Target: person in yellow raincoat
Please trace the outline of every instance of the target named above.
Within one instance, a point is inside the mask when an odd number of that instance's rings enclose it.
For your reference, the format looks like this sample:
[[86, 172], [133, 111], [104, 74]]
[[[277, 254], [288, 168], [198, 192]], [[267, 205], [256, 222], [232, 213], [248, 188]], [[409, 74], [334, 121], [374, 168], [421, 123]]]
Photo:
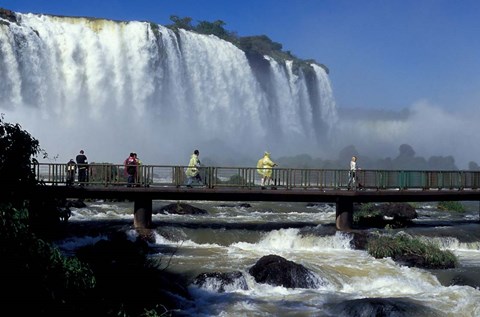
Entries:
[[270, 153], [269, 152], [265, 152], [263, 157], [257, 162], [257, 172], [262, 176], [261, 183], [262, 189], [266, 188], [265, 187], [265, 186], [269, 186], [272, 178], [272, 168], [278, 165], [272, 161], [270, 157]]
[[187, 177], [187, 187], [191, 188], [193, 180], [195, 180], [199, 183], [202, 184], [202, 180], [200, 175], [199, 170], [201, 163], [199, 159], [199, 151], [195, 150], [191, 157], [187, 168], [185, 173]]

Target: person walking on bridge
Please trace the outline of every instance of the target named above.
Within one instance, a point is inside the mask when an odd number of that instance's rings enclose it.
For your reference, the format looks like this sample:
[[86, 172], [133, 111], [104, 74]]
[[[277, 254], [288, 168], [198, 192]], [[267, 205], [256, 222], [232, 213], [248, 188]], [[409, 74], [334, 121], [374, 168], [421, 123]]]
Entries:
[[194, 180], [198, 182], [198, 183], [202, 185], [202, 179], [199, 172], [199, 168], [201, 167], [201, 163], [199, 159], [199, 152], [198, 150], [194, 150], [193, 154], [192, 154], [187, 168], [185, 173], [187, 177], [187, 185], [186, 185], [188, 188], [192, 188], [192, 184]]
[[353, 186], [353, 189], [360, 188], [358, 189], [362, 189], [362, 185], [359, 182], [357, 176], [357, 170], [359, 169], [357, 166], [357, 157], [355, 156], [353, 156], [350, 162], [349, 179], [348, 186], [347, 184], [347, 189], [350, 190]]
[[[272, 175], [272, 168], [278, 165], [272, 161], [270, 157], [270, 153], [269, 152], [265, 152], [263, 157], [257, 162], [257, 172], [262, 176], [261, 181], [261, 188], [265, 190], [265, 186], [269, 186], [271, 181]], [[272, 189], [276, 189], [273, 186]]]

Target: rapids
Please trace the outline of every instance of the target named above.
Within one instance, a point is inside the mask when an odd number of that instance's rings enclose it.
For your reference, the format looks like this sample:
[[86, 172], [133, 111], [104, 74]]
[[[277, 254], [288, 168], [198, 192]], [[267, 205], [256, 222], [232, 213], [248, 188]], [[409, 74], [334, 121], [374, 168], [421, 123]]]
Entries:
[[[393, 316], [450, 316], [475, 317], [480, 316], [480, 277], [480, 230], [478, 205], [465, 202], [466, 213], [447, 212], [436, 209], [435, 204], [424, 204], [417, 207], [418, 216], [413, 227], [406, 229], [389, 229], [390, 233], [403, 231], [435, 243], [442, 249], [451, 250], [459, 260], [459, 267], [447, 270], [428, 270], [403, 266], [396, 263], [389, 258], [375, 259], [365, 251], [352, 249], [350, 242], [352, 237], [347, 233], [335, 231], [335, 207], [327, 204], [309, 205], [301, 203], [281, 203], [251, 202], [250, 207], [237, 203], [204, 202], [192, 201], [188, 203], [208, 211], [207, 215], [193, 215], [153, 214], [155, 241], [150, 244], [153, 251], [150, 257], [159, 259], [170, 270], [192, 280], [200, 273], [241, 271], [244, 275], [248, 289], [244, 290], [240, 283], [231, 285], [220, 293], [215, 283], [206, 285], [200, 288], [192, 284], [189, 289], [195, 299], [182, 314], [186, 316], [353, 316], [346, 312], [356, 312], [358, 316], [371, 316], [373, 304], [361, 301], [366, 298], [377, 304], [381, 302], [398, 310]], [[106, 239], [104, 233], [109, 224], [123, 224], [123, 228], [133, 240], [138, 235], [133, 228], [132, 202], [115, 203], [89, 202], [87, 208], [73, 209], [73, 215], [68, 222], [74, 225], [98, 226], [97, 234], [77, 235], [58, 242], [58, 246], [67, 253], [82, 245], [94, 243], [100, 239]], [[290, 289], [257, 283], [247, 271], [262, 257], [271, 253], [305, 266], [319, 278], [317, 289]], [[154, 211], [172, 202], [154, 201]]]

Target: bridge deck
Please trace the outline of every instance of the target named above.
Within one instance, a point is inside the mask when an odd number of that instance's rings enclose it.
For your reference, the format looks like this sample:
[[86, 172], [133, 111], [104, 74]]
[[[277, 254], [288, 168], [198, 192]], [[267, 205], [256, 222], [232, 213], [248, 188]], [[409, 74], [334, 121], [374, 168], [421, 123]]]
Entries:
[[44, 195], [68, 198], [126, 199], [131, 200], [145, 199], [154, 200], [200, 200], [223, 201], [278, 201], [301, 202], [327, 202], [334, 203], [342, 199], [354, 202], [403, 202], [426, 201], [473, 201], [480, 200], [480, 190], [472, 190], [468, 189], [460, 190], [398, 190], [394, 189], [374, 190], [363, 190], [327, 189], [323, 190], [317, 189], [276, 189], [278, 190], [256, 188], [250, 189], [230, 187], [226, 188], [190, 188], [169, 186], [155, 187], [136, 187], [114, 186], [109, 187], [97, 186], [39, 186], [35, 192], [40, 197]]
[[278, 168], [272, 169], [272, 179], [277, 189], [261, 189], [261, 176], [256, 168], [242, 167], [202, 167], [202, 180], [208, 185], [204, 187], [185, 188], [185, 166], [170, 166], [144, 165], [138, 166], [134, 178], [134, 183], [127, 187], [124, 165], [110, 164], [89, 164], [87, 170], [87, 180], [80, 184], [71, 174], [68, 181], [75, 186], [65, 186], [67, 177], [65, 164], [39, 164], [34, 167], [37, 180], [45, 185], [36, 187], [29, 195], [40, 197], [124, 199], [134, 200], [134, 226], [140, 228], [149, 228], [152, 218], [152, 200], [200, 200], [223, 201], [278, 201], [301, 202], [324, 202], [336, 204], [336, 227], [341, 230], [349, 230], [353, 220], [353, 202], [406, 202], [429, 201], [467, 201], [480, 200], [480, 171], [406, 171], [384, 170], [358, 170], [353, 187], [360, 186], [362, 190], [347, 190], [350, 182], [349, 170], [309, 169], [292, 169]]

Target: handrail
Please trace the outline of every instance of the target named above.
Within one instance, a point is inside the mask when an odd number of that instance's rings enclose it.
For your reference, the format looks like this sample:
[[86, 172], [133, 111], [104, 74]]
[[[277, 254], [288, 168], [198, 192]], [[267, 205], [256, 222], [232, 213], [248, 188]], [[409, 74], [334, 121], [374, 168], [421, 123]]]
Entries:
[[[454, 171], [380, 170], [358, 170], [357, 175], [357, 182], [365, 189], [385, 190], [390, 189], [406, 190], [413, 189], [417, 190], [468, 189], [480, 189], [480, 171], [474, 171], [458, 170]], [[310, 169], [288, 168], [272, 168], [272, 183], [268, 187], [287, 189], [318, 189], [322, 190], [347, 188], [349, 179], [349, 171], [344, 169]], [[256, 168], [248, 167], [201, 167], [200, 172], [204, 184], [193, 184], [193, 186], [204, 186], [208, 188], [234, 187], [247, 188], [257, 188], [261, 186], [261, 176]], [[184, 186], [186, 180], [185, 171], [188, 166], [152, 165], [138, 165], [133, 187]], [[87, 169], [87, 181], [80, 184], [76, 176], [72, 185], [107, 186], [127, 186], [127, 181], [123, 164], [104, 164], [90, 163]], [[37, 163], [32, 168], [38, 181], [48, 185], [65, 185], [67, 177], [66, 164], [58, 163]]]

